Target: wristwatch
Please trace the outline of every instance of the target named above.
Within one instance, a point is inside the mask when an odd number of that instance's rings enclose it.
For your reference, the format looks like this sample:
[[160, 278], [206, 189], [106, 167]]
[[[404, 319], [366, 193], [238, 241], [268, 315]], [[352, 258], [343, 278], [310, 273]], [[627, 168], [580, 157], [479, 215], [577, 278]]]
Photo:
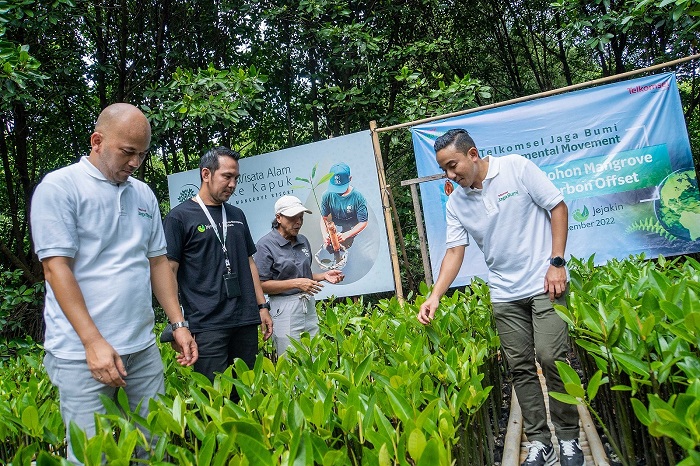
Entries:
[[559, 256], [555, 256], [555, 257], [550, 258], [550, 264], [555, 267], [559, 267], [557, 268], [563, 267], [566, 263], [565, 259], [563, 257]]
[[187, 320], [183, 321], [170, 324], [173, 331], [182, 327], [188, 328], [189, 330], [189, 324]]
[[258, 304], [258, 306], [259, 310], [266, 309], [270, 310], [271, 308], [270, 303], [268, 302], [266, 302], [262, 304]]

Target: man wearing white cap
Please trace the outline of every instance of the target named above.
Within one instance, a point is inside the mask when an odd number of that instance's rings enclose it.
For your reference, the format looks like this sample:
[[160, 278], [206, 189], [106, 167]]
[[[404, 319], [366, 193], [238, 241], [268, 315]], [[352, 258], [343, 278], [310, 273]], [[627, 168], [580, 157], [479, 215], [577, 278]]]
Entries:
[[263, 291], [270, 296], [270, 313], [273, 320], [273, 339], [279, 356], [285, 352], [290, 343], [290, 339], [299, 339], [303, 332], [307, 332], [313, 337], [318, 331], [318, 319], [313, 295], [319, 292], [323, 286], [321, 280], [335, 284], [343, 280], [344, 276], [340, 270], [331, 270], [324, 273], [312, 273], [311, 266], [312, 251], [307, 238], [298, 232], [302, 226], [304, 213], [312, 213], [295, 196], [282, 196], [275, 202], [275, 218], [272, 223], [272, 230], [260, 239], [255, 246], [257, 250], [254, 256]]
[[328, 187], [322, 198], [320, 209], [322, 218], [320, 223], [322, 235], [325, 241], [325, 246], [329, 247], [331, 243], [326, 223], [326, 219], [330, 218], [337, 228], [339, 242], [347, 248], [352, 245], [356, 236], [368, 226], [368, 213], [366, 201], [363, 195], [349, 183], [352, 179], [349, 166], [343, 162], [332, 165], [330, 171], [333, 175], [329, 182]]

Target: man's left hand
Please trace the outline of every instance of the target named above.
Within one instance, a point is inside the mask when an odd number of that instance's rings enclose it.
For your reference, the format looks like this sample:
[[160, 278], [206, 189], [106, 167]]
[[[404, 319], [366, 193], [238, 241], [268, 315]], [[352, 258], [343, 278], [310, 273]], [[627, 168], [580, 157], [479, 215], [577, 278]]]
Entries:
[[565, 267], [555, 267], [550, 265], [546, 274], [544, 282], [544, 291], [549, 293], [550, 300], [554, 302], [554, 299], [560, 297], [565, 292], [567, 284], [567, 276]]
[[198, 360], [198, 348], [195, 340], [188, 328], [182, 327], [175, 330], [173, 334], [175, 340], [171, 344], [172, 346], [178, 354], [176, 358], [179, 364], [186, 366], [191, 366]]

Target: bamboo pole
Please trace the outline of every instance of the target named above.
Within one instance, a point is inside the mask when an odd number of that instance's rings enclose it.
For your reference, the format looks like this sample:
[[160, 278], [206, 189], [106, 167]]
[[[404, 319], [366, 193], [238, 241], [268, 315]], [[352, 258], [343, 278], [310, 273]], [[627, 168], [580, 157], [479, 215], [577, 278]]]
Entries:
[[520, 452], [522, 433], [522, 412], [518, 402], [514, 387], [512, 390], [510, 408], [510, 412], [506, 434], [504, 441], [503, 452], [501, 466], [518, 466], [520, 463]]
[[401, 186], [411, 186], [411, 198], [413, 201], [413, 212], [416, 217], [416, 227], [418, 231], [418, 238], [420, 241], [420, 254], [423, 261], [423, 275], [425, 279], [425, 284], [429, 286], [433, 285], [433, 271], [430, 265], [430, 256], [428, 252], [428, 240], [425, 233], [425, 223], [423, 220], [423, 213], [418, 196], [417, 184], [426, 181], [438, 180], [445, 177], [444, 173], [435, 175], [425, 176], [421, 178], [413, 178], [409, 180], [405, 180], [401, 182]]
[[410, 186], [418, 235], [420, 243], [420, 249], [424, 273], [424, 278], [425, 282], [428, 286], [432, 286], [433, 280], [432, 270], [429, 258], [428, 245], [425, 230], [421, 207], [416, 186], [419, 183], [444, 178], [445, 174], [438, 174], [425, 177], [401, 181], [401, 186]]
[[406, 246], [399, 218], [390, 184], [386, 188], [394, 220], [396, 223], [396, 231], [397, 233], [402, 256], [407, 272], [408, 285], [410, 289], [415, 289], [415, 284], [410, 273], [410, 263], [407, 256]]
[[474, 108], [408, 122], [381, 128], [376, 128], [372, 131], [381, 132], [385, 132], [397, 129], [415, 126], [421, 124], [477, 112], [489, 109], [497, 108], [517, 103], [524, 102], [559, 94], [587, 87], [610, 82], [618, 80], [639, 74], [677, 65], [689, 61], [700, 58], [700, 54], [696, 54], [690, 56], [640, 69], [614, 75], [564, 87], [526, 96], [486, 105]]
[[381, 152], [378, 135], [376, 130], [377, 126], [376, 121], [372, 120], [370, 123], [370, 129], [372, 136], [372, 141], [382, 197], [382, 203], [383, 211], [389, 242], [390, 253], [392, 261], [393, 270], [397, 299], [402, 306], [404, 301], [397, 250], [392, 218], [389, 212], [391, 208], [388, 195], [386, 179]]
[[421, 254], [424, 272], [425, 283], [429, 286], [433, 286], [433, 279], [427, 246], [427, 241], [424, 229], [424, 223], [420, 203], [418, 196], [416, 184], [411, 184], [410, 187], [417, 227], [420, 245]]
[[594, 423], [587, 408], [582, 404], [578, 404], [577, 408], [582, 427], [585, 433], [594, 462], [594, 466], [610, 466], [607, 455], [598, 434]]

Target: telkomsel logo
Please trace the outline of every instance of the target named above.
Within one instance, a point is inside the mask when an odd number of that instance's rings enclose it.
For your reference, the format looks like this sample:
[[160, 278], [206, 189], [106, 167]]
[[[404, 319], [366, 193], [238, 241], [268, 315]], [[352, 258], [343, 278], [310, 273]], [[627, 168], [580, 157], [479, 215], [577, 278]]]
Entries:
[[626, 88], [630, 94], [634, 94], [638, 93], [645, 92], [662, 89], [669, 89], [669, 82], [662, 82], [660, 83], [642, 86], [638, 85], [634, 87]]
[[517, 191], [509, 192], [511, 191], [506, 191], [498, 195], [498, 203], [502, 202], [511, 197], [519, 195], [519, 191], [515, 190]]
[[138, 215], [145, 218], [152, 219], [153, 219], [153, 215], [148, 213], [148, 212], [145, 208], [139, 207], [138, 208]]

